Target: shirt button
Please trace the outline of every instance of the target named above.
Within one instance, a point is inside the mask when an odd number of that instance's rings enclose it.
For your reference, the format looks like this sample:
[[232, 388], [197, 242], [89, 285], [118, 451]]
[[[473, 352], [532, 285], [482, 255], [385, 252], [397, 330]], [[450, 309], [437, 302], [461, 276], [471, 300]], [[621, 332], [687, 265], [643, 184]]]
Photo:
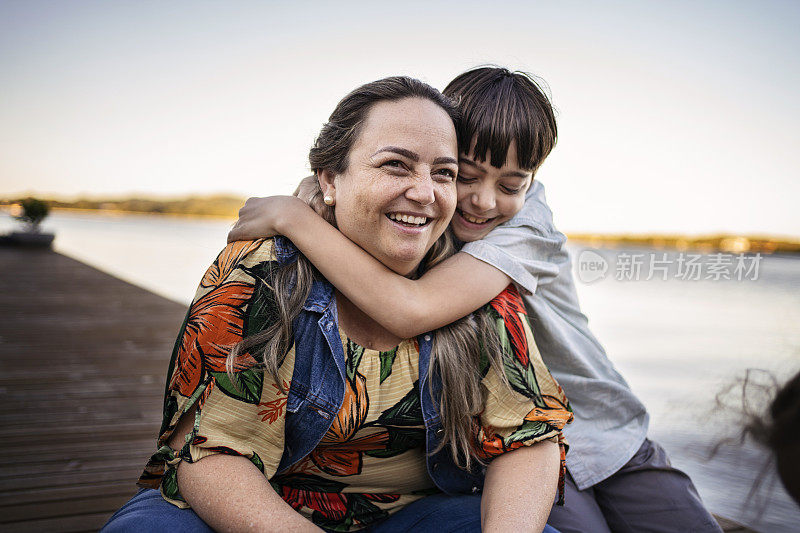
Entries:
[[427, 333], [424, 337], [425, 342], [426, 341], [430, 341], [431, 340], [431, 336], [428, 334]]
[[479, 489], [477, 486], [473, 486], [471, 490], [473, 494], [474, 493], [476, 493], [480, 490]]
[[435, 433], [435, 436], [440, 439], [442, 439], [445, 435], [445, 431], [443, 428], [439, 428]]
[[439, 467], [439, 463], [435, 463], [432, 465], [432, 469], [435, 471], [437, 471]]

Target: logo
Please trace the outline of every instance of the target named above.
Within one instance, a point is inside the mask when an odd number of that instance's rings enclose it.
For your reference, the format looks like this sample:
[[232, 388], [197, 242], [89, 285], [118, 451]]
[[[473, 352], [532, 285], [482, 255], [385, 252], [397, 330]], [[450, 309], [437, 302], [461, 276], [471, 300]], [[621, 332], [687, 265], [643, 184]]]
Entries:
[[595, 251], [586, 249], [581, 252], [578, 258], [577, 265], [577, 277], [584, 283], [591, 283], [605, 278], [609, 268], [608, 261]]

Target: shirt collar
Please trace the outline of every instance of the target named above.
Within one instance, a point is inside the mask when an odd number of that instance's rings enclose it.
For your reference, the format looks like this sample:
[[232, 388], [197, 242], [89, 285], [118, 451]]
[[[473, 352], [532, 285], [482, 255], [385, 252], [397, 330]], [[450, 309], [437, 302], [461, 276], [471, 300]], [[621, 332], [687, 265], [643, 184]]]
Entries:
[[[312, 284], [310, 292], [303, 306], [304, 310], [315, 312], [323, 313], [329, 306], [334, 297], [334, 293], [333, 286], [325, 280], [315, 280]], [[296, 247], [290, 240], [283, 236], [276, 236], [274, 240], [274, 248], [277, 261], [282, 265], [289, 263], [296, 260], [300, 254], [299, 250]]]
[[277, 260], [279, 264], [283, 265], [295, 260], [299, 253], [299, 251], [290, 240], [283, 236], [277, 235], [279, 236], [274, 237], [274, 249]]

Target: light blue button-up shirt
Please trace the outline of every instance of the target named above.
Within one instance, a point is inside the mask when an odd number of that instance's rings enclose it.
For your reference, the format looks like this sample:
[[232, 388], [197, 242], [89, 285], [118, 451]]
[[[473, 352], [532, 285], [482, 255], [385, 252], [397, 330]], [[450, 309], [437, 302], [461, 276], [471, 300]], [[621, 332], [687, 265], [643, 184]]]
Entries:
[[571, 446], [567, 455], [567, 468], [579, 488], [583, 490], [611, 476], [631, 459], [646, 437], [649, 418], [645, 408], [610, 361], [601, 345], [589, 330], [587, 317], [581, 313], [574, 284], [570, 258], [564, 247], [567, 238], [554, 227], [552, 213], [546, 202], [544, 188], [540, 181], [534, 181], [527, 194], [523, 208], [515, 217], [494, 229], [483, 239], [465, 244], [461, 250], [505, 272], [521, 289], [530, 318], [535, 340], [546, 364], [564, 389], [574, 411], [575, 421], [563, 430]]

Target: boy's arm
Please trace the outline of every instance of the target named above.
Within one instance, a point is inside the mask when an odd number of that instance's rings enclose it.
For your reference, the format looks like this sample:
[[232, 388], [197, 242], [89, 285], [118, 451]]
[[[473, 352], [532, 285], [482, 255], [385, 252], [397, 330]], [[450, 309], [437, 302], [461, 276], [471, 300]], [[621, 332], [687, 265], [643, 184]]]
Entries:
[[238, 223], [229, 236], [229, 241], [259, 235], [281, 234], [288, 237], [327, 279], [352, 302], [389, 331], [402, 338], [409, 338], [446, 325], [478, 309], [503, 290], [512, 281], [506, 274], [490, 265], [467, 254], [459, 253], [427, 272], [419, 280], [410, 280], [390, 270], [317, 215], [305, 202], [293, 196], [278, 196], [261, 199], [250, 208], [260, 211], [258, 216], [249, 215], [250, 222]]

